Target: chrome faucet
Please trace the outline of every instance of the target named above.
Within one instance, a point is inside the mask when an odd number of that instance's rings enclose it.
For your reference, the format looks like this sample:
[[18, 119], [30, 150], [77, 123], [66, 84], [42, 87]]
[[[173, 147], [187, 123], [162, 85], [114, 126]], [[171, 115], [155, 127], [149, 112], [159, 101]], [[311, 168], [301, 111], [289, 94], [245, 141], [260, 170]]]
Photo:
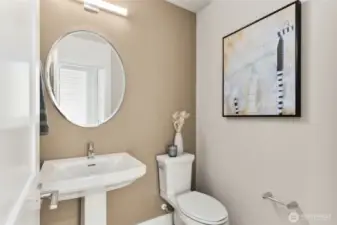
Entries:
[[49, 208], [51, 210], [57, 209], [58, 208], [59, 198], [59, 191], [49, 191], [47, 192], [41, 192], [40, 194], [40, 198], [43, 199], [50, 199], [50, 203]]
[[87, 153], [87, 158], [89, 159], [93, 159], [95, 158], [95, 154], [94, 150], [95, 152], [94, 144], [93, 142], [89, 142], [88, 144]]

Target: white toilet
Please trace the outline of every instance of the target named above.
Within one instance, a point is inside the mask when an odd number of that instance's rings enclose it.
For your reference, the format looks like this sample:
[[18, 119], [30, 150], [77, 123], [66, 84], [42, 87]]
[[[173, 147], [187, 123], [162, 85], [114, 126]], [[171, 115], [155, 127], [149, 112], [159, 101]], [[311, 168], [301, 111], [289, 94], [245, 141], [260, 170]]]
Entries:
[[162, 198], [174, 207], [174, 225], [229, 225], [228, 214], [226, 209], [219, 201], [212, 197], [202, 193], [191, 190], [192, 165], [195, 158], [194, 155], [185, 153], [178, 157], [172, 158], [167, 155], [161, 155], [157, 156], [159, 174], [160, 184], [160, 194]]

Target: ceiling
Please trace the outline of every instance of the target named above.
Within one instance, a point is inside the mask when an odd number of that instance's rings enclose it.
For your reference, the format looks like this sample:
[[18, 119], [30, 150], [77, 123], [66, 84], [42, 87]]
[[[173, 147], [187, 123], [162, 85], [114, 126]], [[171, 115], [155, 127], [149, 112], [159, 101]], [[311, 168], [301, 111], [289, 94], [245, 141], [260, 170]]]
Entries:
[[185, 9], [196, 13], [209, 4], [212, 0], [166, 0], [166, 1]]

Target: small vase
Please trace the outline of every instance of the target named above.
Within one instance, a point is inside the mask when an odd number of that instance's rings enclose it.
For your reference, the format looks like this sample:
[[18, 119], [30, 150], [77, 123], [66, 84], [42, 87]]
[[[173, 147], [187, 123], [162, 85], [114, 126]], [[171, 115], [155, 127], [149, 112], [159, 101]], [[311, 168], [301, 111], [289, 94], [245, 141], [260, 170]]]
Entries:
[[177, 154], [178, 156], [182, 155], [184, 151], [183, 146], [183, 141], [182, 134], [179, 132], [178, 131], [175, 135], [174, 140], [174, 145], [178, 146], [177, 147]]

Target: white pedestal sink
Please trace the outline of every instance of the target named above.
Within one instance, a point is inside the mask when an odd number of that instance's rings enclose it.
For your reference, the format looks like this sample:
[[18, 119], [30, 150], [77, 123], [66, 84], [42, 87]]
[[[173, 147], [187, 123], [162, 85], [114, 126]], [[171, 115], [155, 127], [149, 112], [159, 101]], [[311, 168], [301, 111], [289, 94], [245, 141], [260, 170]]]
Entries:
[[106, 210], [107, 204], [106, 192], [116, 189], [124, 187], [132, 183], [146, 174], [146, 165], [131, 156], [127, 153], [114, 153], [116, 154], [100, 155], [92, 159], [85, 157], [45, 161], [40, 173], [40, 180], [42, 184], [42, 191], [59, 191], [59, 201], [71, 199], [82, 198], [82, 225], [106, 225], [107, 217]]

